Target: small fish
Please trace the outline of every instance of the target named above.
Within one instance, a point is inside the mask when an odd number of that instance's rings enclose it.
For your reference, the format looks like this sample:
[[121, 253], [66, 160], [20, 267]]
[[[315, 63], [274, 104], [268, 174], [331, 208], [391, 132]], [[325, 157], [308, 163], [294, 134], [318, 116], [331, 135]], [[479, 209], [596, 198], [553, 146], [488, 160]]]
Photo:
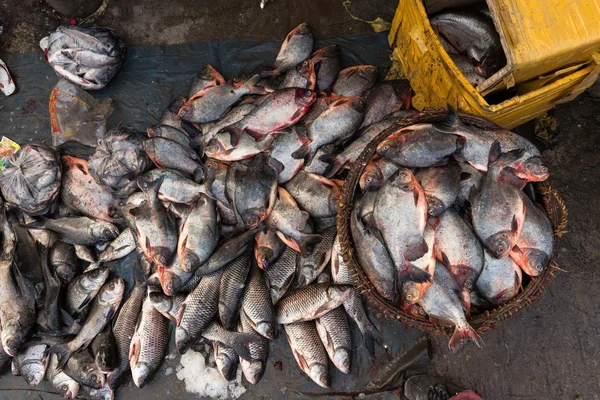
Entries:
[[60, 280], [62, 285], [68, 284], [76, 275], [79, 269], [78, 260], [73, 246], [62, 241], [56, 241], [54, 245], [50, 248], [49, 257], [50, 265]]
[[157, 266], [156, 271], [160, 285], [164, 293], [169, 296], [172, 296], [179, 292], [189, 281], [194, 276], [192, 272], [185, 271], [180, 262], [177, 256], [168, 267]]
[[200, 158], [196, 152], [189, 147], [186, 147], [170, 139], [162, 137], [152, 137], [142, 142], [142, 147], [156, 166], [160, 168], [171, 168], [190, 176], [197, 182], [201, 181], [203, 177], [203, 170]]
[[254, 255], [258, 266], [264, 270], [268, 270], [270, 266], [274, 264], [281, 255], [287, 246], [280, 240], [275, 232], [266, 228], [265, 230], [258, 232], [255, 237]]
[[359, 186], [364, 191], [376, 191], [392, 176], [399, 170], [399, 166], [393, 162], [385, 158], [375, 155], [368, 162], [359, 179]]
[[62, 241], [72, 244], [85, 245], [93, 245], [99, 243], [103, 243], [112, 241], [119, 235], [119, 231], [117, 227], [111, 223], [103, 221], [94, 220], [87, 217], [71, 217], [52, 219], [42, 217], [36, 221], [26, 224], [25, 227], [29, 229], [46, 229], [57, 233]]
[[249, 252], [246, 252], [224, 267], [219, 290], [219, 302], [218, 309], [220, 321], [226, 329], [233, 329], [237, 318], [239, 314], [242, 298], [248, 275], [250, 269], [251, 259]]
[[339, 49], [337, 45], [330, 45], [315, 51], [310, 57], [315, 67], [317, 78], [316, 86], [320, 92], [327, 91], [335, 81], [340, 70], [340, 60]]
[[274, 65], [274, 70], [261, 73], [261, 77], [266, 77], [277, 76], [295, 67], [310, 56], [313, 46], [314, 39], [312, 30], [307, 23], [302, 23], [289, 32], [281, 46]]
[[495, 258], [485, 249], [484, 254], [483, 268], [476, 284], [477, 290], [488, 301], [495, 305], [500, 305], [505, 303], [517, 295], [522, 286], [522, 274], [521, 269], [511, 257], [500, 259]]
[[338, 74], [332, 88], [333, 92], [341, 96], [363, 96], [376, 82], [378, 75], [378, 71], [377, 67], [370, 65], [358, 65], [341, 70]]
[[293, 354], [301, 370], [305, 373], [316, 383], [320, 386], [326, 388], [330, 388], [330, 376], [328, 370], [328, 358], [327, 353], [321, 341], [316, 326], [312, 320], [307, 322], [300, 322], [284, 325], [286, 336]]
[[219, 235], [218, 230], [218, 219], [214, 201], [206, 197], [200, 197], [192, 207], [187, 217], [180, 230], [177, 253], [179, 258], [180, 264], [184, 271], [192, 273], [211, 256], [217, 245]]
[[290, 88], [300, 88], [314, 90], [316, 85], [317, 78], [313, 61], [309, 58], [287, 72], [283, 81], [279, 87], [279, 89]]
[[268, 278], [268, 283], [270, 290], [272, 303], [275, 305], [281, 298], [285, 296], [294, 280], [296, 273], [297, 258], [301, 255], [288, 246], [284, 246], [285, 248], [282, 254], [273, 265], [266, 269], [266, 273]]
[[215, 251], [205, 263], [196, 270], [196, 275], [199, 276], [207, 275], [220, 269], [239, 256], [247, 250], [250, 243], [253, 239], [256, 232], [261, 227], [258, 227], [252, 230], [246, 231], [238, 235], [225, 240], [220, 243]]
[[443, 167], [430, 167], [419, 170], [415, 176], [422, 188], [425, 194], [428, 206], [428, 215], [431, 217], [437, 217], [454, 204], [458, 195], [461, 170], [460, 166], [455, 163], [451, 163]]
[[187, 296], [187, 294], [179, 294], [172, 296], [168, 296], [163, 293], [159, 291], [151, 291], [148, 295], [151, 302], [152, 306], [167, 318], [171, 322], [177, 326], [177, 317], [182, 304]]
[[342, 307], [338, 307], [325, 314], [315, 321], [318, 334], [331, 360], [340, 371], [346, 374], [350, 374], [351, 352], [352, 349], [350, 329], [346, 313]]
[[65, 373], [81, 384], [95, 389], [99, 389], [105, 384], [105, 376], [96, 364], [92, 355], [88, 349], [81, 349], [72, 355], [67, 362], [64, 368]]
[[233, 349], [242, 359], [252, 361], [252, 356], [249, 349], [250, 344], [260, 340], [258, 335], [229, 331], [217, 322], [212, 322], [202, 333], [203, 338], [215, 343], [223, 344]]
[[13, 360], [13, 374], [18, 373], [17, 374], [22, 375], [30, 386], [33, 387], [37, 386], [45, 376], [48, 363], [48, 356], [46, 352], [48, 346], [44, 344], [28, 347], [21, 352], [16, 354]]
[[234, 138], [230, 132], [218, 132], [213, 138], [208, 141], [204, 150], [207, 157], [221, 161], [238, 161], [247, 159], [255, 156], [260, 153], [270, 151], [272, 147], [272, 143], [277, 137], [272, 135], [264, 141], [258, 142], [246, 133], [242, 133], [237, 144], [234, 144]]
[[308, 173], [301, 171], [285, 185], [285, 188], [294, 199], [300, 208], [308, 213], [313, 218], [323, 218], [336, 216], [338, 211], [338, 200], [341, 196], [341, 190], [337, 183], [320, 175]]
[[189, 97], [192, 98], [196, 94], [201, 91], [207, 88], [211, 87], [225, 84], [225, 80], [221, 74], [210, 64], [205, 64], [200, 70], [194, 78], [191, 85], [189, 92]]
[[84, 309], [96, 296], [108, 278], [109, 272], [108, 268], [97, 268], [84, 273], [78, 276], [70, 282], [66, 289], [64, 300], [64, 305], [66, 310], [69, 314], [74, 315], [81, 313]]
[[304, 321], [310, 321], [320, 317], [329, 311], [341, 305], [351, 295], [352, 287], [348, 285], [314, 284], [297, 290], [281, 299], [276, 306], [275, 313], [276, 322], [284, 325]]
[[177, 98], [169, 104], [163, 113], [159, 121], [159, 125], [168, 125], [180, 130], [184, 130], [183, 126], [182, 121], [178, 114], [179, 111], [183, 105], [188, 99], [182, 96]]
[[46, 374], [47, 379], [55, 390], [63, 396], [65, 400], [74, 400], [78, 395], [80, 387], [79, 383], [64, 372], [62, 369], [58, 368], [58, 357], [54, 354], [50, 354]]
[[297, 287], [304, 287], [309, 285], [317, 279], [317, 278], [329, 263], [331, 258], [331, 252], [337, 233], [337, 229], [333, 227], [321, 232], [322, 240], [315, 248], [311, 254], [306, 257], [300, 256], [297, 262]]
[[37, 318], [38, 325], [47, 331], [52, 332], [58, 331], [61, 327], [61, 323], [59, 311], [59, 307], [61, 283], [55, 272], [49, 267], [48, 253], [48, 249], [42, 248], [40, 252], [41, 265], [44, 278], [45, 294], [43, 306], [42, 310], [39, 311]]
[[278, 184], [284, 184], [290, 180], [301, 171], [305, 163], [304, 159], [296, 159], [290, 155], [301, 148], [305, 142], [306, 133], [304, 129], [295, 125], [287, 131], [280, 133], [272, 143], [272, 148], [270, 156], [281, 163], [284, 168], [278, 175]]
[[218, 370], [226, 380], [231, 381], [236, 378], [237, 367], [239, 362], [238, 354], [231, 348], [226, 346], [219, 343], [213, 343], [215, 362]]
[[412, 91], [409, 80], [402, 80], [388, 80], [381, 82], [375, 84], [365, 95], [366, 106], [365, 111], [365, 117], [363, 123], [364, 127], [371, 125], [382, 120], [391, 114], [403, 109], [409, 109]]
[[244, 290], [241, 304], [242, 306], [242, 313], [247, 317], [250, 324], [259, 334], [269, 339], [275, 339], [277, 333], [273, 313], [273, 309], [269, 289], [265, 281], [264, 272], [255, 265], [251, 265], [247, 284]]

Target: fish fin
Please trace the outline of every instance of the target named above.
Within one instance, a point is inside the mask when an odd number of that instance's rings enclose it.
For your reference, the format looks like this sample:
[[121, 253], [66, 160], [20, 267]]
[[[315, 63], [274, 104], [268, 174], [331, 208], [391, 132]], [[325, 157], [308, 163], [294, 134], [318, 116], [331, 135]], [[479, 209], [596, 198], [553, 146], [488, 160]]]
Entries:
[[298, 244], [299, 245], [300, 253], [305, 257], [311, 254], [315, 246], [321, 242], [322, 238], [321, 234], [307, 234], [309, 235], [304, 235]]
[[419, 192], [417, 190], [413, 190], [413, 197], [414, 205], [417, 206], [418, 206], [419, 200]]
[[319, 160], [329, 165], [326, 168], [323, 173], [323, 175], [329, 178], [333, 176], [339, 171], [340, 171], [345, 164], [345, 162], [341, 162], [337, 156], [329, 154], [324, 154], [319, 157]]
[[297, 109], [293, 115], [292, 114], [291, 120], [297, 120], [301, 118], [304, 115], [305, 111], [303, 108], [298, 108], [300, 109]]
[[298, 352], [299, 351], [294, 350], [294, 352], [297, 358], [298, 363], [301, 369], [304, 371], [308, 370], [310, 368], [308, 363], [303, 355]]
[[500, 179], [503, 181], [507, 182], [519, 190], [523, 190], [528, 181], [522, 179], [517, 176], [517, 170], [511, 167], [504, 167], [501, 172]]
[[471, 186], [469, 193], [469, 203], [471, 203], [472, 204], [474, 200], [478, 193], [478, 192], [475, 186]]
[[34, 220], [31, 222], [25, 224], [21, 224], [24, 228], [31, 229], [45, 229], [46, 227], [47, 218], [43, 217], [38, 217], [38, 219]]
[[444, 266], [449, 269], [451, 266], [450, 260], [445, 252], [441, 251], [440, 254], [441, 261]]
[[266, 89], [262, 86], [257, 85], [261, 80], [261, 75], [256, 74], [249, 79], [248, 80], [244, 85], [249, 89], [248, 93], [251, 94], [256, 94], [261, 95], [266, 93]]
[[229, 346], [234, 349], [237, 354], [244, 360], [251, 361], [252, 357], [249, 349], [249, 345], [262, 339], [257, 335], [246, 333], [236, 333], [232, 341], [223, 345]]
[[267, 159], [268, 164], [279, 174], [280, 174], [284, 171], [285, 167], [280, 161], [272, 157], [266, 157]]
[[513, 218], [511, 224], [511, 231], [516, 235], [519, 229], [519, 225], [518, 220], [516, 215], [513, 215]]
[[299, 224], [296, 227], [297, 230], [301, 231], [305, 229], [306, 225], [310, 218], [310, 215], [305, 211], [301, 211], [300, 214]]
[[523, 157], [524, 151], [524, 149], [515, 149], [510, 151], [509, 151], [500, 155], [499, 156], [497, 160], [505, 165], [509, 165], [519, 160]]
[[460, 136], [456, 138], [456, 149], [453, 154], [456, 159], [457, 156], [459, 160], [465, 158], [462, 156], [462, 152], [468, 140], [464, 137]]
[[309, 141], [307, 142], [306, 142], [298, 149], [291, 154], [293, 159], [307, 159], [307, 158], [311, 159], [312, 157], [311, 142]]
[[459, 182], [463, 182], [471, 178], [472, 177], [472, 173], [468, 172], [461, 172], [459, 180], [461, 181]]
[[404, 257], [409, 261], [413, 261], [418, 259], [428, 252], [429, 248], [424, 238], [420, 237], [412, 237], [407, 244], [407, 249], [404, 253]]
[[276, 69], [273, 70], [260, 72], [260, 77], [262, 78], [273, 78], [279, 75], [281, 73]]
[[238, 124], [233, 124], [224, 129], [224, 131], [228, 132], [230, 135], [230, 139], [231, 145], [235, 148], [228, 151], [230, 152], [236, 148], [239, 144], [243, 133], [244, 133], [245, 129], [241, 129], [237, 126], [236, 125]]
[[70, 358], [73, 352], [68, 345], [68, 343], [61, 343], [63, 344], [58, 344], [50, 347], [48, 351], [49, 354], [56, 354], [58, 361], [58, 368], [62, 369]]
[[497, 139], [496, 142], [495, 140], [490, 148], [488, 158], [488, 163], [490, 164], [496, 161], [500, 157], [501, 153], [501, 148], [500, 143]]
[[193, 181], [197, 183], [201, 183], [204, 177], [204, 169], [201, 167], [197, 167], [194, 171], [192, 175], [193, 175]]
[[185, 310], [186, 306], [185, 302], [183, 303], [182, 303], [179, 309], [175, 318], [176, 320], [176, 324], [177, 328], [179, 326]]
[[421, 283], [430, 282], [432, 278], [430, 274], [426, 271], [415, 266], [409, 262], [405, 262], [405, 263], [402, 267], [398, 277], [397, 278], [397, 287], [401, 292], [404, 283], [410, 281], [410, 282]]
[[521, 248], [516, 244], [512, 247], [512, 248], [511, 252], [515, 252], [519, 254], [523, 254], [523, 252]]
[[477, 345], [480, 349], [483, 345], [483, 342], [481, 338], [477, 333], [471, 326], [467, 324], [467, 326], [463, 328], [456, 326], [453, 334], [448, 344], [449, 347], [452, 352], [457, 352], [457, 347], [462, 341], [466, 339], [471, 341]]

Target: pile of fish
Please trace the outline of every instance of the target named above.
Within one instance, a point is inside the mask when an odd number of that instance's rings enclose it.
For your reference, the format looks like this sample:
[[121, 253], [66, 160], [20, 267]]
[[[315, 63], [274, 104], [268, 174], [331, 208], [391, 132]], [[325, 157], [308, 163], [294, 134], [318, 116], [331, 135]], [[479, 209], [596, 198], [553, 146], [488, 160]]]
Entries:
[[463, 74], [473, 86], [477, 86], [506, 65], [506, 58], [500, 41], [500, 37], [492, 20], [487, 4], [483, 2], [481, 7], [472, 6], [465, 8], [448, 9], [437, 13], [430, 18], [430, 22], [439, 39], [442, 46], [446, 51]]
[[468, 338], [480, 346], [482, 341], [466, 320], [469, 315], [504, 304], [518, 294], [522, 287], [523, 273], [535, 278], [548, 267], [553, 251], [553, 227], [543, 208], [522, 191], [528, 182], [546, 181], [549, 174], [538, 149], [523, 137], [501, 128], [486, 130], [464, 124], [452, 109], [447, 120], [441, 123], [425, 123], [409, 126], [393, 132], [377, 146], [376, 153], [369, 161], [360, 177], [355, 206], [351, 215], [351, 230], [357, 261], [380, 295], [412, 315], [429, 318], [434, 324], [448, 323], [456, 327], [448, 345], [453, 351], [462, 340]]
[[[268, 359], [270, 342], [282, 328], [300, 368], [320, 386], [330, 386], [329, 360], [344, 373], [350, 373], [350, 319], [356, 321], [370, 355], [382, 336], [370, 322], [360, 296], [336, 247], [336, 215], [341, 182], [338, 178], [374, 137], [393, 124], [397, 117], [409, 115], [411, 89], [406, 81], [377, 82], [378, 72], [375, 66], [361, 65], [341, 69], [338, 48], [331, 46], [313, 51], [313, 33], [305, 23], [288, 34], [271, 69], [251, 77], [226, 81], [212, 66], [205, 66], [193, 81], [189, 97], [176, 99], [165, 111], [158, 124], [141, 133], [124, 128], [112, 129], [93, 149], [69, 140], [56, 148], [28, 143], [7, 160], [7, 168], [0, 173], [4, 205], [0, 223], [3, 254], [0, 266], [0, 315], [3, 363], [12, 358], [13, 370], [34, 386], [44, 377], [68, 400], [85, 393], [94, 398], [112, 398], [116, 385], [132, 376], [137, 387], [145, 385], [164, 360], [171, 334], [180, 353], [203, 342], [213, 344], [217, 366], [225, 378], [234, 379], [238, 364], [251, 384], [260, 381]], [[130, 274], [136, 278], [132, 289], [112, 268], [122, 258], [138, 260]]]

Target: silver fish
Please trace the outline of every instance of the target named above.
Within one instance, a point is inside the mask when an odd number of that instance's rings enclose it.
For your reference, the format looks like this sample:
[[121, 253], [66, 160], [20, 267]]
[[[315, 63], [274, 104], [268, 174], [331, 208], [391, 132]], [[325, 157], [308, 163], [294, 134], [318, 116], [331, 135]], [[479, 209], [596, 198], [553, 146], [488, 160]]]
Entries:
[[300, 256], [298, 252], [287, 246], [284, 246], [285, 248], [282, 254], [273, 265], [266, 269], [266, 273], [268, 278], [268, 283], [270, 290], [272, 303], [276, 304], [287, 292], [295, 278], [297, 259]]
[[41, 382], [45, 375], [48, 362], [48, 356], [46, 352], [48, 346], [44, 344], [36, 345], [26, 348], [23, 352], [17, 353], [13, 360], [13, 375], [16, 371], [20, 375], [22, 375], [30, 386], [35, 387]]
[[169, 139], [174, 141], [185, 147], [192, 147], [192, 141], [188, 134], [178, 129], [168, 125], [154, 125], [147, 128], [147, 133], [148, 137], [161, 137]]
[[72, 315], [81, 313], [86, 306], [94, 299], [108, 278], [109, 272], [108, 268], [99, 268], [86, 272], [72, 280], [67, 287], [65, 294], [64, 303], [67, 312]]
[[291, 69], [309, 57], [311, 53], [314, 39], [312, 31], [309, 25], [305, 23], [302, 23], [289, 32], [281, 46], [275, 61], [275, 70], [264, 72], [260, 75], [264, 77], [276, 76]]
[[225, 84], [225, 80], [221, 74], [210, 64], [205, 64], [200, 70], [194, 78], [191, 85], [189, 92], [189, 98], [194, 97], [195, 94], [209, 87]]
[[327, 90], [334, 82], [340, 70], [340, 60], [339, 49], [337, 45], [330, 45], [315, 51], [310, 57], [314, 64], [317, 71], [317, 89], [322, 92]]
[[192, 272], [209, 258], [216, 248], [219, 234], [218, 229], [217, 213], [214, 201], [206, 197], [202, 197], [195, 202], [180, 230], [178, 245], [178, 255], [182, 268], [187, 272]]
[[280, 162], [285, 167], [278, 175], [278, 182], [280, 185], [286, 183], [296, 175], [301, 170], [304, 165], [304, 159], [296, 159], [290, 155], [301, 148], [305, 141], [306, 131], [302, 128], [297, 126], [293, 126], [286, 132], [279, 134], [272, 143], [272, 148], [270, 156]]
[[258, 266], [263, 269], [268, 271], [269, 267], [273, 265], [282, 254], [286, 247], [286, 245], [280, 240], [275, 232], [266, 228], [265, 230], [258, 232], [255, 237], [254, 255]]
[[352, 287], [348, 285], [314, 284], [297, 290], [289, 294], [280, 300], [276, 306], [275, 313], [276, 322], [284, 325], [296, 322], [309, 321], [320, 317], [329, 311], [341, 305], [350, 295], [352, 291]]
[[274, 339], [277, 333], [275, 325], [273, 309], [269, 289], [265, 281], [264, 272], [255, 265], [251, 265], [250, 271], [247, 284], [244, 290], [241, 304], [242, 306], [242, 313], [246, 316], [253, 329], [263, 336], [269, 339]]
[[58, 357], [54, 354], [50, 354], [46, 374], [47, 379], [55, 390], [63, 396], [65, 400], [74, 400], [78, 395], [80, 387], [79, 383], [65, 373], [62, 369], [58, 368]]
[[153, 137], [142, 141], [142, 147], [146, 152], [148, 156], [157, 167], [162, 168], [171, 168], [190, 176], [198, 183], [203, 177], [203, 171], [200, 158], [196, 152], [189, 147], [186, 147], [170, 139], [162, 137]]
[[127, 228], [128, 229], [123, 230], [115, 240], [111, 242], [107, 248], [98, 256], [98, 261], [103, 262], [107, 262], [116, 260], [122, 258], [126, 256], [135, 250], [136, 246], [135, 237], [131, 229]]
[[423, 189], [428, 203], [428, 214], [432, 217], [436, 217], [440, 215], [447, 209], [455, 203], [459, 190], [459, 184], [461, 171], [460, 166], [455, 163], [451, 163], [443, 167], [432, 167], [419, 170], [415, 176]]
[[495, 258], [486, 250], [484, 253], [483, 269], [476, 283], [477, 290], [484, 298], [493, 304], [498, 305], [503, 304], [516, 296], [521, 288], [522, 276], [521, 268], [515, 262], [511, 257], [500, 259]]
[[368, 126], [382, 120], [391, 114], [396, 112], [404, 108], [409, 108], [412, 91], [409, 80], [388, 80], [377, 83], [365, 94], [366, 107], [365, 112], [365, 118], [363, 122], [363, 126]]
[[187, 100], [188, 99], [182, 96], [177, 98], [171, 103], [168, 106], [163, 113], [159, 121], [159, 124], [164, 125], [168, 125], [180, 130], [184, 130], [181, 118], [177, 115], [180, 109]]
[[360, 188], [364, 191], [376, 191], [392, 176], [398, 171], [399, 167], [398, 165], [382, 157], [374, 156], [368, 162], [359, 179]]
[[282, 83], [280, 84], [279, 89], [290, 88], [301, 88], [314, 90], [316, 85], [316, 76], [314, 63], [311, 59], [307, 59], [292, 69], [287, 72]]
[[52, 219], [44, 218], [27, 224], [26, 227], [36, 229], [47, 229], [58, 234], [61, 240], [71, 244], [88, 245], [93, 245], [99, 242], [107, 242], [111, 241], [117, 237], [119, 233], [118, 228], [111, 223], [103, 221], [94, 220], [87, 217], [68, 217], [64, 218]]
[[249, 252], [246, 252], [227, 265], [223, 270], [223, 275], [221, 279], [219, 291], [219, 303], [218, 308], [220, 321], [226, 329], [233, 329], [239, 313], [243, 293], [250, 268], [251, 257]]
[[369, 65], [359, 65], [357, 66], [349, 67], [340, 71], [332, 88], [333, 92], [341, 96], [362, 96], [375, 84], [378, 74], [378, 70], [375, 66]]
[[226, 346], [219, 343], [213, 343], [214, 351], [214, 355], [215, 361], [217, 368], [221, 374], [226, 380], [230, 381], [235, 379], [239, 360], [237, 353], [231, 348]]
[[285, 189], [292, 195], [301, 209], [309, 213], [312, 218], [322, 218], [331, 217], [337, 215], [337, 204], [341, 194], [341, 190], [337, 183], [320, 175], [308, 173], [301, 171], [291, 180], [285, 185]]
[[177, 320], [181, 306], [185, 300], [188, 294], [178, 294], [174, 296], [168, 296], [164, 294], [159, 291], [151, 291], [148, 295], [152, 305], [156, 309], [174, 324], [177, 325]]
[[337, 233], [337, 229], [333, 227], [321, 232], [322, 240], [315, 248], [311, 254], [306, 257], [300, 256], [297, 261], [297, 287], [303, 287], [307, 286], [317, 279], [318, 275], [322, 272], [329, 263], [331, 258], [331, 252]]
[[229, 126], [233, 125], [241, 120], [256, 107], [256, 103], [245, 103], [237, 106], [232, 109], [220, 119], [204, 133], [202, 139], [204, 144], [206, 144], [218, 133]]
[[249, 348], [250, 344], [260, 340], [258, 335], [228, 331], [222, 325], [217, 322], [212, 322], [202, 333], [203, 338], [212, 342], [223, 344], [233, 349], [242, 359], [252, 361], [252, 356]]
[[238, 324], [238, 332], [257, 335], [257, 340], [249, 344], [250, 356], [251, 360], [239, 359], [243, 374], [248, 381], [252, 384], [258, 383], [262, 377], [264, 373], [269, 354], [269, 340], [259, 334], [253, 329], [248, 317], [242, 312]]
[[105, 384], [105, 376], [96, 364], [92, 355], [88, 349], [81, 349], [72, 355], [67, 362], [64, 368], [65, 373], [70, 376], [81, 384], [95, 389], [99, 389]]
[[328, 368], [327, 353], [320, 339], [314, 321], [300, 322], [284, 325], [286, 336], [293, 354], [301, 370], [305, 373], [316, 383], [320, 386], [326, 388], [330, 387], [330, 378]]

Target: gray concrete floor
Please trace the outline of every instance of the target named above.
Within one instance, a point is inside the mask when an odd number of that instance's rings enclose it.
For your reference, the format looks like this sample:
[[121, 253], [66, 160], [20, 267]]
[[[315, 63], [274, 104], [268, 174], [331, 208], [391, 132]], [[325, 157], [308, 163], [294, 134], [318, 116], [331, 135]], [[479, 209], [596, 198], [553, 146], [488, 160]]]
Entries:
[[[551, 182], [563, 195], [569, 210], [568, 232], [558, 247], [558, 261], [562, 269], [539, 300], [483, 336], [486, 345], [482, 350], [468, 345], [455, 355], [448, 351], [446, 338], [432, 337], [434, 349], [430, 372], [475, 390], [487, 400], [574, 399], [578, 394], [585, 400], [600, 399], [600, 323], [597, 316], [600, 305], [600, 276], [597, 271], [600, 253], [600, 103], [587, 93], [574, 101], [557, 107], [556, 114], [558, 130], [555, 142], [543, 153], [552, 171]], [[205, 1], [183, 0], [170, 2], [121, 0], [112, 2], [97, 24], [115, 28], [130, 45], [154, 45], [235, 39], [281, 40], [292, 26], [307, 20], [320, 38], [356, 35], [370, 32], [370, 26], [351, 19], [344, 10], [341, 0], [273, 0], [263, 12], [258, 8], [258, 0], [233, 1], [221, 0]], [[0, 0], [0, 19], [5, 27], [5, 36], [0, 42], [0, 52], [36, 52], [38, 40], [54, 28], [60, 18], [43, 2], [36, 0], [20, 0], [18, 8], [13, 0]], [[258, 385], [251, 387], [243, 398], [295, 398], [297, 391], [320, 392], [297, 368], [284, 339], [280, 338], [274, 345], [265, 377]], [[375, 362], [366, 361], [363, 347], [357, 342], [352, 376], [334, 375], [333, 384], [337, 390], [358, 389], [378, 373], [381, 367], [410, 346], [422, 334], [379, 317], [377, 321], [390, 345], [388, 350], [379, 349]], [[139, 390], [130, 383], [118, 391], [118, 399], [192, 399], [175, 375], [165, 376], [166, 364], [143, 390]], [[31, 392], [21, 378], [5, 374], [0, 379], [0, 399], [57, 399], [45, 382]], [[397, 3], [392, 0], [354, 0], [350, 7], [356, 14], [368, 20], [380, 16], [390, 21]], [[277, 371], [272, 365], [277, 361], [283, 361], [283, 371]]]

